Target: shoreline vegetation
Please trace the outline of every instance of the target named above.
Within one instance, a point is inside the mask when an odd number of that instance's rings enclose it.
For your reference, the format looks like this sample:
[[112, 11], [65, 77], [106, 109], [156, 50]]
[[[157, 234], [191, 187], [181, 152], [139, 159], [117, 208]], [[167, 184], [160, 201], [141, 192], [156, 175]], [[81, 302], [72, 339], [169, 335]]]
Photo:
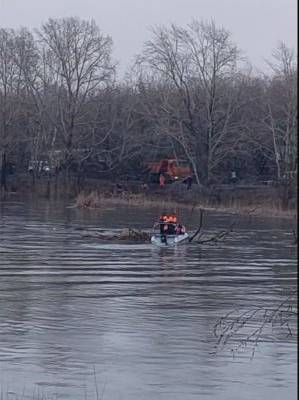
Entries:
[[285, 208], [283, 206], [278, 191], [272, 188], [257, 188], [253, 189], [247, 188], [228, 188], [220, 190], [206, 189], [196, 189], [189, 191], [181, 187], [170, 187], [165, 190], [148, 191], [140, 192], [129, 191], [115, 192], [103, 192], [95, 190], [89, 191], [82, 191], [75, 197], [74, 207], [89, 209], [96, 209], [110, 205], [116, 205], [142, 207], [157, 207], [167, 210], [176, 210], [177, 208], [198, 209], [202, 208], [208, 211], [212, 211], [237, 214], [245, 214], [257, 216], [288, 218], [296, 218], [297, 214], [297, 207]]
[[[0, 116], [0, 190], [8, 191], [13, 175], [27, 174], [27, 180], [43, 179], [49, 192], [61, 178], [65, 180], [64, 189], [76, 181], [77, 193], [86, 192], [84, 180], [89, 179], [136, 179], [154, 182], [158, 179], [188, 179], [211, 192], [210, 185], [235, 183], [258, 184], [271, 182], [291, 189], [297, 177], [297, 72], [296, 51], [280, 41], [267, 62], [269, 69], [264, 73], [256, 73], [241, 56], [242, 52], [230, 32], [213, 21], [194, 20], [186, 26], [171, 25], [157, 26], [150, 30], [148, 38], [128, 68], [125, 80], [118, 78], [118, 67], [113, 55], [113, 38], [105, 34], [95, 22], [71, 16], [67, 18], [49, 19], [42, 23], [39, 29], [0, 29], [0, 42], [4, 50], [0, 54], [0, 102], [3, 107]], [[286, 210], [289, 199], [285, 197], [279, 205], [275, 199], [252, 201], [249, 207], [256, 205], [276, 210]], [[230, 207], [229, 201], [223, 201], [222, 190], [219, 199], [209, 192], [207, 205]], [[233, 201], [233, 207], [247, 207], [245, 195]], [[205, 203], [202, 195], [199, 200]]]
[[[36, 30], [25, 28], [19, 30], [3, 28], [0, 32], [4, 50], [0, 55], [0, 102], [5, 106], [0, 114], [0, 198], [20, 194], [53, 198], [62, 196], [74, 199], [77, 206], [93, 208], [108, 203], [143, 206], [160, 206], [163, 202], [168, 206], [203, 207], [214, 210], [276, 216], [295, 215], [297, 196], [297, 67], [295, 51], [280, 41], [267, 63], [270, 68], [265, 74], [257, 74], [241, 56], [242, 51], [228, 30], [217, 26], [214, 21], [194, 20], [186, 26], [158, 26], [151, 29], [149, 38], [132, 61], [125, 80], [118, 79], [118, 66], [113, 57], [113, 38], [105, 34], [95, 22], [73, 17], [58, 19], [48, 19]], [[192, 182], [192, 190], [185, 185], [167, 182], [181, 178]], [[124, 184], [126, 189], [115, 188], [121, 179], [140, 180]], [[157, 182], [162, 179], [167, 186], [160, 191]]]
[[157, 184], [145, 184], [140, 181], [115, 181], [100, 179], [87, 179], [84, 184], [78, 185], [76, 179], [66, 181], [62, 179], [40, 179], [32, 180], [29, 176], [23, 175], [10, 180], [10, 184], [7, 191], [0, 190], [0, 201], [14, 199], [28, 201], [33, 201], [37, 199], [58, 200], [68, 200], [74, 207], [88, 209], [97, 209], [107, 206], [157, 207], [163, 210], [174, 211], [179, 208], [194, 209], [203, 209], [217, 212], [257, 216], [287, 218], [293, 219], [297, 217], [297, 187], [293, 188], [291, 194], [289, 189], [281, 186], [263, 185], [216, 185], [208, 187], [201, 187], [195, 184], [188, 190], [186, 185], [180, 182], [169, 184], [162, 188]]

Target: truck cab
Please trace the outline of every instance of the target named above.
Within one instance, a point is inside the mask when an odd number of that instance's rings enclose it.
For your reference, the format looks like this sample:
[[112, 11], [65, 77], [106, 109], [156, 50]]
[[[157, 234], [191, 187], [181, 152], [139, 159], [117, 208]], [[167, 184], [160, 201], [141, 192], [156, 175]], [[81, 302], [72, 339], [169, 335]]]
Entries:
[[192, 171], [189, 164], [187, 160], [167, 159], [161, 159], [160, 161], [147, 163], [147, 167], [149, 171], [150, 182], [158, 182], [160, 173], [165, 176], [167, 182], [171, 182], [176, 181], [183, 180], [192, 175]]

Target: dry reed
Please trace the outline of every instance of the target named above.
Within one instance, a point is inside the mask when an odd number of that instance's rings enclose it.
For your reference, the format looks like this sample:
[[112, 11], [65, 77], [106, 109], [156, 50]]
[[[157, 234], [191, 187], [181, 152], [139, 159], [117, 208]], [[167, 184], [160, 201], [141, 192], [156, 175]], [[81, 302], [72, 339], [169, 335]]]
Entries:
[[193, 198], [188, 192], [188, 198], [183, 195], [175, 196], [170, 193], [159, 194], [135, 193], [127, 192], [117, 193], [93, 191], [89, 193], [81, 193], [76, 197], [75, 206], [79, 208], [100, 208], [109, 205], [121, 205], [126, 206], [172, 208], [182, 207], [187, 208], [203, 208], [207, 210], [242, 214], [255, 215], [274, 217], [285, 217], [289, 218], [296, 217], [297, 213], [297, 209], [283, 209], [278, 201], [266, 199], [257, 199], [255, 203], [253, 197], [249, 198], [245, 196], [240, 198], [223, 198], [222, 201], [215, 203], [214, 199], [207, 195], [203, 195], [193, 194]]

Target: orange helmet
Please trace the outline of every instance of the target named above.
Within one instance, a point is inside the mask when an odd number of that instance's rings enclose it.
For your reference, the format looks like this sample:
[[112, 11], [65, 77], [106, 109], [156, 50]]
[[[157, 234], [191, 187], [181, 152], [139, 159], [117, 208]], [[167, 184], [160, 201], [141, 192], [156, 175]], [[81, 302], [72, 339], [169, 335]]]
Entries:
[[163, 214], [160, 216], [160, 220], [164, 221], [165, 222], [171, 223], [175, 223], [177, 222], [177, 218], [175, 214]]
[[172, 223], [176, 223], [177, 221], [176, 215], [174, 214], [169, 214], [168, 217], [168, 222]]

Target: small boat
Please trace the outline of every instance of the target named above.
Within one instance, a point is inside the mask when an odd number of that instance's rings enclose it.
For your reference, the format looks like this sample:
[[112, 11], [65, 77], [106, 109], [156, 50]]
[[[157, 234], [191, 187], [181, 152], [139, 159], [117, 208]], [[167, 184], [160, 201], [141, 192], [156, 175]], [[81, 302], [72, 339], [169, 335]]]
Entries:
[[154, 233], [151, 238], [151, 243], [158, 246], [162, 247], [169, 246], [174, 246], [179, 244], [187, 240], [189, 237], [188, 233], [181, 234], [177, 235], [162, 235], [158, 233]]
[[[154, 224], [154, 231], [152, 236], [151, 237], [151, 243], [161, 247], [170, 246], [174, 246], [186, 241], [189, 237], [188, 233], [186, 233], [185, 227], [182, 225], [177, 223], [177, 218], [175, 214], [163, 214], [160, 217], [160, 221]], [[158, 231], [155, 231], [157, 229], [158, 227]]]

